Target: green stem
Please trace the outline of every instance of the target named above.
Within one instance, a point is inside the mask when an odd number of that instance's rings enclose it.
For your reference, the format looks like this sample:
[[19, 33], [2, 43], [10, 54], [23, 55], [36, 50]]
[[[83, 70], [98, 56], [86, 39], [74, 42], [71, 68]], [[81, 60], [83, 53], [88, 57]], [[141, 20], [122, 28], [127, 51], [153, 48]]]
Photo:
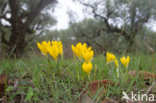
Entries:
[[127, 81], [129, 76], [128, 73], [128, 65], [126, 69], [126, 73], [127, 77], [126, 75], [126, 81]]
[[61, 71], [62, 69], [63, 60], [61, 58]]
[[92, 81], [90, 77], [90, 74], [89, 72], [88, 78], [91, 83]]
[[84, 79], [84, 71], [82, 69], [82, 61], [81, 64], [81, 68], [82, 80]]
[[56, 66], [55, 66], [57, 70], [56, 69], [57, 73], [57, 77], [59, 78], [60, 74], [60, 70], [58, 69], [59, 67], [59, 65], [57, 61], [55, 61]]
[[[153, 73], [155, 73], [154, 68], [154, 51], [152, 54], [153, 58], [152, 59], [152, 65]], [[154, 79], [154, 74], [153, 77]]]
[[119, 68], [117, 66], [116, 73], [116, 74], [119, 79]]
[[49, 58], [47, 58], [51, 71], [52, 69], [52, 68]]
[[39, 85], [39, 79], [38, 75], [39, 73], [36, 65], [35, 68], [35, 76], [34, 74], [35, 78], [34, 76], [35, 80], [35, 87], [37, 87], [38, 89]]
[[77, 62], [76, 64], [77, 71], [78, 81], [79, 79], [79, 72]]

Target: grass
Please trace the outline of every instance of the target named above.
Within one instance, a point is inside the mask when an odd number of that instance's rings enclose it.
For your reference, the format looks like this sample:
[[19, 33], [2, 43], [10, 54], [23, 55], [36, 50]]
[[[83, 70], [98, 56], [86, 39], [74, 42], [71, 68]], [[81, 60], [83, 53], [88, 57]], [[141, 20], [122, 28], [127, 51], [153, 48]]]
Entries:
[[[0, 63], [2, 71], [7, 74], [12, 84], [8, 87], [7, 87], [8, 91], [6, 95], [7, 97], [4, 101], [14, 101], [18, 102], [22, 101], [33, 102], [37, 102], [64, 103], [62, 102], [71, 103], [77, 103], [79, 98], [82, 93], [80, 91], [84, 85], [93, 81], [107, 79], [113, 82], [115, 85], [111, 87], [107, 88], [105, 96], [102, 97], [97, 100], [96, 98], [100, 92], [91, 98], [95, 101], [99, 103], [103, 101], [104, 99], [109, 98], [117, 102], [121, 101], [122, 93], [124, 90], [127, 94], [133, 91], [137, 93], [142, 90], [143, 94], [147, 92], [148, 86], [145, 85], [144, 80], [137, 77], [130, 81], [127, 81], [123, 75], [126, 71], [123, 65], [121, 64], [120, 59], [121, 55], [116, 55], [120, 66], [119, 65], [120, 74], [120, 78], [117, 78], [115, 72], [116, 68], [114, 63], [106, 65], [106, 58], [101, 54], [94, 57], [92, 63], [93, 63], [93, 67], [90, 74], [91, 78], [88, 79], [86, 74], [82, 71], [81, 67], [82, 63], [81, 61], [76, 61], [73, 59], [62, 59], [64, 61], [58, 60], [58, 66], [56, 69], [54, 60], [50, 57], [50, 62], [53, 68], [50, 68], [46, 57], [33, 54], [28, 57], [24, 57], [20, 59], [14, 59], [16, 60], [8, 59], [7, 62], [5, 58]], [[123, 56], [130, 56], [130, 62], [129, 66], [128, 71], [136, 70], [137, 71], [147, 71], [153, 73], [152, 59], [152, 55], [146, 54], [139, 53], [135, 54], [126, 54]], [[8, 88], [13, 88], [15, 80], [19, 81], [16, 87], [16, 91], [12, 92]], [[79, 71], [79, 80], [78, 78], [76, 65]], [[58, 68], [60, 74], [56, 75], [57, 69]], [[152, 81], [150, 81], [150, 86], [151, 85]], [[99, 88], [99, 91], [103, 90]], [[154, 70], [156, 67], [154, 65]], [[156, 59], [153, 60], [156, 62]], [[155, 91], [152, 92], [155, 93]]]

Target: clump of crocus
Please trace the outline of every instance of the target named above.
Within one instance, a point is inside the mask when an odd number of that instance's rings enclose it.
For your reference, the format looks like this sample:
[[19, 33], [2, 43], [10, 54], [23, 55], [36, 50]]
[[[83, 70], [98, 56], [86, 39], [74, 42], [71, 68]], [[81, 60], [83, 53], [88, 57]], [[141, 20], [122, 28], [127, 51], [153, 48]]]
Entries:
[[[55, 62], [55, 67], [57, 67], [57, 64], [56, 66], [58, 57], [59, 53], [62, 57], [63, 59], [63, 47], [62, 49], [63, 46], [61, 42], [60, 40], [60, 42], [56, 41], [51, 41], [53, 42], [48, 41], [48, 43], [45, 41], [43, 41], [40, 45], [39, 41], [37, 44], [39, 49], [41, 50], [42, 54], [46, 55], [50, 68], [53, 69], [53, 67], [52, 67], [49, 59], [47, 55], [47, 52], [54, 58]], [[57, 73], [58, 77], [60, 72], [59, 72], [57, 68]]]
[[73, 45], [71, 46], [72, 50], [77, 57], [81, 60], [82, 60], [82, 53], [85, 52], [89, 52], [91, 49], [91, 47], [89, 48], [88, 49], [85, 42], [83, 45], [80, 43], [79, 42], [76, 46], [76, 47]]
[[107, 55], [107, 64], [113, 62], [114, 62], [115, 58], [116, 59], [115, 55], [111, 54], [112, 53], [107, 52], [106, 57]]
[[48, 53], [47, 46], [50, 46], [50, 41], [48, 41], [48, 43], [45, 41], [44, 41], [40, 44], [38, 41], [37, 44], [38, 48], [39, 48], [43, 55], [45, 55], [47, 58], [47, 51]]
[[[84, 62], [82, 66], [83, 72], [84, 70], [87, 74], [89, 78], [89, 75], [92, 68], [92, 63], [89, 61], [91, 61], [94, 54], [94, 51], [90, 49], [93, 49], [91, 47], [87, 47], [86, 43], [83, 44], [83, 45], [80, 43], [79, 43], [75, 46], [73, 45], [71, 46], [72, 50], [77, 57], [81, 60], [83, 59], [87, 62]], [[78, 67], [77, 70], [78, 77], [79, 79]], [[83, 76], [83, 73], [82, 74]]]
[[62, 57], [63, 53], [63, 47], [62, 49], [63, 46], [61, 42], [60, 40], [60, 42], [56, 41], [52, 41], [52, 42], [51, 44], [49, 40], [48, 43], [45, 41], [43, 41], [40, 45], [39, 41], [37, 44], [39, 49], [41, 50], [42, 54], [43, 54], [47, 56], [47, 51], [55, 60], [56, 61], [57, 60], [59, 53]]
[[128, 65], [130, 61], [130, 57], [128, 55], [126, 59], [123, 55], [122, 59], [121, 57], [120, 60], [127, 70], [128, 66]]
[[63, 53], [63, 50], [61, 40], [60, 42], [54, 41], [52, 41], [52, 46], [47, 46], [47, 49], [49, 53], [55, 60], [56, 61], [58, 57], [59, 53], [62, 57]]
[[90, 79], [90, 72], [92, 68], [92, 63], [90, 62], [86, 63], [88, 62], [84, 62], [82, 66], [83, 72], [84, 70], [87, 74]]
[[63, 46], [60, 40], [59, 42], [57, 41], [52, 41], [52, 46], [55, 46], [59, 49], [59, 53], [62, 57], [63, 53], [63, 47], [62, 49]]

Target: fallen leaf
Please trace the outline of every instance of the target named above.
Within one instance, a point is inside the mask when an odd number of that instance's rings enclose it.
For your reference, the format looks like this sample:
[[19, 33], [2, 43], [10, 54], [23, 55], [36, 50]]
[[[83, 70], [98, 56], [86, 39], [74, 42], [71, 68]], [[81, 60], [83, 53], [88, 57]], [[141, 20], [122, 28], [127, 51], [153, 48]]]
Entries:
[[107, 100], [102, 101], [102, 103], [106, 103], [110, 101], [110, 99], [105, 99]]
[[79, 101], [77, 102], [80, 103], [95, 103], [90, 96], [87, 95], [87, 93], [83, 93], [81, 96]]
[[5, 73], [3, 74], [1, 74], [0, 77], [0, 98], [4, 95], [5, 91], [5, 81], [8, 85], [7, 77]]
[[[138, 71], [137, 74], [135, 70], [133, 71], [129, 71], [128, 76], [129, 75], [131, 77], [137, 77], [137, 75], [145, 80], [146, 79], [156, 79], [156, 75], [150, 72], [142, 71]], [[124, 76], [126, 76], [127, 75], [125, 72]]]
[[[113, 82], [112, 82], [108, 80], [96, 80], [98, 81], [94, 81], [90, 83], [89, 84], [86, 90], [82, 93], [81, 98], [82, 99], [86, 100], [84, 99], [87, 98], [87, 100], [91, 98], [92, 97], [93, 97], [99, 92], [99, 95], [96, 97], [102, 97], [100, 96], [105, 95], [105, 90], [110, 86], [108, 85], [113, 86]], [[86, 86], [80, 91], [81, 93]], [[87, 94], [87, 97], [86, 95], [83, 99], [84, 94]], [[99, 90], [101, 89], [102, 86], [102, 90], [100, 92]], [[85, 102], [81, 102], [79, 103], [83, 103]], [[92, 103], [94, 103], [93, 100]], [[90, 101], [89, 103], [91, 103]]]

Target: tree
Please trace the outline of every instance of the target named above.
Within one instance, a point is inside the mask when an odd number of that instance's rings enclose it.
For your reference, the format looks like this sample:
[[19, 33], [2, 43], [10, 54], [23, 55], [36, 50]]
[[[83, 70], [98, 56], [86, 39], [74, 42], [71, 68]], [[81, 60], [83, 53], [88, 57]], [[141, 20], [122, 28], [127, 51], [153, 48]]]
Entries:
[[102, 28], [102, 30], [110, 34], [114, 33], [118, 33], [118, 36], [122, 35], [127, 41], [128, 43], [128, 51], [131, 51], [132, 47], [134, 43], [135, 38], [147, 23], [151, 20], [155, 20], [156, 8], [155, 6], [156, 2], [153, 0], [98, 0], [90, 2], [87, 3], [81, 0], [74, 0], [77, 1], [86, 7], [88, 12], [91, 12], [94, 17], [97, 18], [101, 19], [106, 28]]
[[[121, 47], [124, 43], [123, 42], [125, 42], [124, 38], [118, 37], [118, 34], [116, 33], [109, 33], [109, 34], [104, 31], [103, 32], [103, 28], [106, 28], [103, 24], [100, 19], [96, 18], [97, 19], [91, 19], [87, 18], [79, 22], [74, 22], [70, 23], [70, 25], [68, 29], [70, 29], [70, 33], [72, 33], [72, 36], [78, 41], [76, 42], [80, 42], [84, 43], [83, 42], [87, 43], [88, 46], [92, 46], [92, 47], [95, 51], [102, 52], [106, 53], [107, 50], [116, 51], [118, 52], [122, 50], [120, 49], [123, 49], [123, 47]], [[119, 39], [123, 39], [122, 40], [122, 43], [118, 42]], [[120, 44], [120, 48], [117, 48], [118, 44], [119, 46]], [[111, 36], [112, 35], [114, 36]], [[119, 38], [116, 38], [117, 37]]]
[[[46, 27], [50, 26], [55, 24], [56, 22], [52, 16], [47, 12], [49, 12], [48, 10], [52, 9], [56, 6], [54, 5], [58, 2], [55, 0], [1, 0], [0, 3], [0, 28], [1, 38], [1, 42], [6, 44], [8, 47], [8, 52], [9, 54], [16, 45], [16, 47], [13, 53], [14, 54], [18, 55], [17, 56], [23, 53], [24, 52], [24, 48], [28, 45], [28, 43], [32, 41], [36, 35], [34, 35], [36, 30], [41, 34]], [[9, 38], [6, 38], [7, 37]]]

